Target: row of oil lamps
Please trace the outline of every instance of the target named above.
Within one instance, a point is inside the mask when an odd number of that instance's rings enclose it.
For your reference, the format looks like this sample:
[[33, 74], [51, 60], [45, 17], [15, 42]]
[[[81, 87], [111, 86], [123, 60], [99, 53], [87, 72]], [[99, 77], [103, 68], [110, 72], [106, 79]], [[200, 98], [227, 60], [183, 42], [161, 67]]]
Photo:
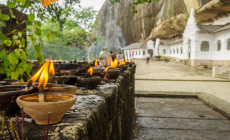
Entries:
[[[77, 90], [77, 86], [54, 84], [48, 83], [49, 79], [55, 76], [54, 62], [49, 58], [34, 75], [30, 79], [28, 83], [17, 82], [12, 86], [3, 86], [5, 87], [0, 86], [0, 103], [3, 104], [11, 102], [11, 95], [18, 95], [32, 92], [34, 94], [28, 94], [17, 97], [16, 101], [18, 105], [22, 111], [22, 136], [24, 136], [24, 116], [23, 112], [24, 112], [34, 119], [37, 124], [47, 125], [47, 130], [50, 124], [58, 123], [62, 118], [67, 111], [76, 103], [77, 97], [75, 94]], [[90, 87], [94, 87], [99, 84], [102, 80], [107, 81], [111, 79], [116, 79], [120, 75], [121, 71], [126, 70], [133, 63], [129, 61], [124, 61], [118, 62], [116, 58], [111, 61], [109, 67], [108, 65], [100, 66], [97, 59], [94, 62], [94, 67], [90, 66], [86, 71], [86, 73], [82, 76], [78, 76], [77, 81], [79, 81], [79, 85], [85, 85], [86, 89]], [[103, 78], [99, 76], [94, 76], [94, 73], [97, 73], [99, 71], [100, 73], [104, 73]], [[4, 128], [4, 120], [2, 117], [2, 131]], [[14, 131], [13, 130], [15, 138], [18, 132]], [[22, 89], [20, 86], [21, 84], [26, 88]], [[37, 89], [38, 93], [34, 93], [34, 89]], [[62, 65], [61, 63], [58, 64]]]

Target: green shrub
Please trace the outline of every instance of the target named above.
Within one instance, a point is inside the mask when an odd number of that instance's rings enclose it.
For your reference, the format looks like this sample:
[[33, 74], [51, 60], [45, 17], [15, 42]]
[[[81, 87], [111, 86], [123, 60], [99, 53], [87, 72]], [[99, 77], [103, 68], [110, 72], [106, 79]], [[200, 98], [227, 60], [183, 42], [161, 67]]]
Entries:
[[169, 58], [165, 56], [161, 56], [160, 59], [161, 60], [167, 62], [169, 62], [170, 59]]

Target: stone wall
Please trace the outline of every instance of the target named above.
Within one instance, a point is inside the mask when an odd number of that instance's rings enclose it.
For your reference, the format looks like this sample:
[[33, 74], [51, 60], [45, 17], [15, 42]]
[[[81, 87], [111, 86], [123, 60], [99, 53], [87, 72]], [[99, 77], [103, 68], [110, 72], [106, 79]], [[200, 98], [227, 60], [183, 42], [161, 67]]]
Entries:
[[214, 66], [223, 66], [230, 65], [230, 60], [193, 60], [190, 65], [193, 67], [197, 67], [202, 66], [209, 68], [212, 68]]
[[[135, 65], [134, 65], [125, 71], [118, 77], [116, 81], [99, 86], [96, 90], [91, 90], [77, 89], [77, 95], [78, 99], [74, 106], [66, 113], [61, 122], [50, 126], [49, 133], [49, 139], [56, 140], [66, 140], [64, 139], [73, 140], [116, 140], [120, 139], [127, 140], [132, 140], [132, 133], [134, 117], [134, 84]], [[29, 139], [44, 139], [45, 136], [46, 126], [37, 125], [34, 123], [26, 123], [25, 126]]]

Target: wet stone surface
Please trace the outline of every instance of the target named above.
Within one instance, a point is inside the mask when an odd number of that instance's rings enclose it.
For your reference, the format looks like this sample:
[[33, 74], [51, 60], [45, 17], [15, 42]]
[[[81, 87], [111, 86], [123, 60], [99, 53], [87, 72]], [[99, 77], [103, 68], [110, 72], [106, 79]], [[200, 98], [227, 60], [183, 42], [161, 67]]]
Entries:
[[202, 140], [206, 139], [211, 140], [225, 140], [230, 139], [230, 121], [225, 117], [221, 114], [213, 110], [206, 105], [202, 102], [197, 99], [193, 98], [151, 98], [137, 97], [135, 106], [137, 111], [136, 114], [135, 139], [142, 140], [148, 140], [146, 139], [155, 140], [164, 140], [168, 139], [173, 140]]

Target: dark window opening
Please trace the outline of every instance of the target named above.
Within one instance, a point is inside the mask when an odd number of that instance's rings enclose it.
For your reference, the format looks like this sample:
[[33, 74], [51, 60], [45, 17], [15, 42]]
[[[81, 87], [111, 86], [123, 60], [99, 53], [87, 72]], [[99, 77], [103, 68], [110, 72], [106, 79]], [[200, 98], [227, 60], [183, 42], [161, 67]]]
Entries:
[[221, 41], [219, 39], [217, 42], [217, 51], [221, 51]]
[[204, 52], [208, 52], [209, 50], [209, 42], [205, 41], [204, 40], [201, 44], [201, 51]]
[[163, 49], [163, 54], [166, 54], [166, 49]]
[[228, 39], [227, 42], [227, 50], [230, 50], [230, 39]]

